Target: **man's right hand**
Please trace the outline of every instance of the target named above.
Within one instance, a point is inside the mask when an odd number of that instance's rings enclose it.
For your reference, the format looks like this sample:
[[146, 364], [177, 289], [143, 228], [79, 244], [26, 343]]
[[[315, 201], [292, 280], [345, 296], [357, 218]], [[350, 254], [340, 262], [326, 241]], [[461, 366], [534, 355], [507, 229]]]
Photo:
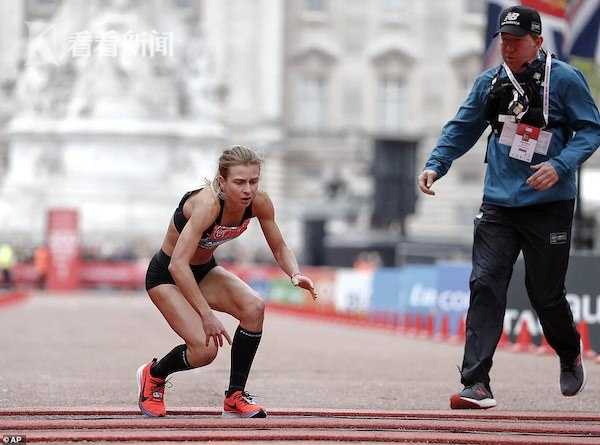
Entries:
[[426, 194], [431, 195], [435, 195], [435, 192], [431, 188], [431, 187], [438, 177], [438, 175], [436, 171], [426, 169], [419, 175], [418, 180], [418, 184], [421, 191]]
[[216, 317], [212, 311], [201, 316], [202, 319], [203, 329], [205, 333], [206, 341], [205, 346], [209, 346], [211, 338], [213, 339], [216, 347], [218, 348], [223, 346], [224, 342], [222, 337], [224, 336], [230, 345], [233, 343], [229, 335], [220, 320]]

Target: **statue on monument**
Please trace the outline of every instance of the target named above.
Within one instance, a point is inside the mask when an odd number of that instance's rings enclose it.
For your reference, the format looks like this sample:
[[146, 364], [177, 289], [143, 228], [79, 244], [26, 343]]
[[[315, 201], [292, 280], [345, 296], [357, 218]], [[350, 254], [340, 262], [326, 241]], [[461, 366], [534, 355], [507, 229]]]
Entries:
[[153, 71], [152, 60], [148, 57], [143, 57], [140, 52], [139, 32], [151, 29], [132, 2], [128, 0], [116, 0], [108, 1], [102, 0], [97, 5], [99, 11], [89, 23], [85, 31], [74, 36], [76, 46], [78, 38], [82, 44], [86, 38], [91, 39], [91, 49], [86, 57], [73, 57], [77, 74], [72, 97], [67, 112], [67, 117], [110, 118], [119, 118], [123, 117], [140, 118], [149, 117], [153, 112], [147, 108], [146, 97], [152, 95]]
[[52, 71], [56, 68], [51, 50], [43, 34], [48, 25], [44, 22], [29, 22], [29, 32], [32, 37], [27, 47], [24, 59], [24, 70], [18, 81], [16, 94], [20, 113], [27, 115], [47, 115], [52, 109], [52, 96], [51, 85]]
[[[57, 118], [70, 117], [110, 118], [121, 117], [143, 118], [153, 116], [165, 117], [165, 110], [174, 110], [174, 106], [165, 106], [165, 102], [176, 102], [176, 96], [172, 72], [157, 69], [161, 58], [145, 54], [143, 45], [152, 45], [151, 25], [143, 18], [140, 4], [128, 0], [97, 0], [90, 9], [82, 10], [80, 0], [66, 0], [50, 22], [28, 22], [30, 38], [24, 58], [24, 69], [17, 86], [20, 115]], [[162, 95], [155, 94], [158, 85]]]
[[183, 88], [182, 92], [185, 96], [184, 101], [187, 105], [184, 109], [186, 116], [196, 121], [208, 121], [213, 122], [219, 119], [220, 110], [219, 95], [219, 85], [216, 79], [216, 73], [214, 59], [201, 28], [198, 24], [190, 32], [186, 43], [182, 49], [181, 71]]

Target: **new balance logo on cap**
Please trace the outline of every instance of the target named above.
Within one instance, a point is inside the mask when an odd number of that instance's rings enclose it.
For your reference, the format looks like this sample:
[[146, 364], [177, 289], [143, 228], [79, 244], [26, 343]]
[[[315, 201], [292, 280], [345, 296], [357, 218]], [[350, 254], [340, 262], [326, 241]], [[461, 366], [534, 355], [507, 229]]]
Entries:
[[[502, 25], [509, 23], [507, 22], [512, 22], [517, 20], [519, 16], [519, 13], [517, 12], [511, 12], [507, 14], [503, 22], [502, 21]], [[519, 23], [517, 22], [516, 24], [518, 25]]]
[[504, 33], [512, 34], [518, 36], [524, 36], [531, 33], [537, 35], [541, 34], [542, 30], [541, 18], [538, 12], [531, 8], [523, 6], [514, 6], [506, 9], [501, 13], [499, 23], [499, 31], [495, 34]]

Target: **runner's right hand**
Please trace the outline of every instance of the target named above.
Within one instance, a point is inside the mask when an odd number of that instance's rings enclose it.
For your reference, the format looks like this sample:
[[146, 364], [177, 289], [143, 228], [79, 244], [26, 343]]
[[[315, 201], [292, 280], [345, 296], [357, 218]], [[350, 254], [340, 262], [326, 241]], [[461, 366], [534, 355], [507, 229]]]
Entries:
[[210, 313], [203, 316], [202, 319], [203, 329], [206, 337], [205, 346], [209, 346], [210, 341], [211, 337], [214, 341], [216, 347], [222, 347], [224, 343], [223, 340], [223, 335], [231, 346], [232, 341], [229, 335], [220, 320], [216, 317], [211, 310]]

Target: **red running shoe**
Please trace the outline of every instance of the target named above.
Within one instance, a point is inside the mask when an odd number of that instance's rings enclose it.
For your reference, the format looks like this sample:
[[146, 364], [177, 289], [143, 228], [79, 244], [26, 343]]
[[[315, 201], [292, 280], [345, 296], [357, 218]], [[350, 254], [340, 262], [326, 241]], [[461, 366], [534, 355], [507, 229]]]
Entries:
[[251, 395], [244, 391], [238, 390], [227, 396], [224, 401], [224, 407], [222, 415], [223, 417], [242, 418], [263, 418], [267, 417], [266, 411], [254, 401]]
[[137, 378], [139, 397], [139, 407], [143, 415], [150, 417], [160, 417], [165, 416], [166, 410], [164, 400], [165, 379], [152, 377], [150, 373], [150, 368], [157, 360], [155, 357], [152, 361], [139, 367], [137, 371]]

